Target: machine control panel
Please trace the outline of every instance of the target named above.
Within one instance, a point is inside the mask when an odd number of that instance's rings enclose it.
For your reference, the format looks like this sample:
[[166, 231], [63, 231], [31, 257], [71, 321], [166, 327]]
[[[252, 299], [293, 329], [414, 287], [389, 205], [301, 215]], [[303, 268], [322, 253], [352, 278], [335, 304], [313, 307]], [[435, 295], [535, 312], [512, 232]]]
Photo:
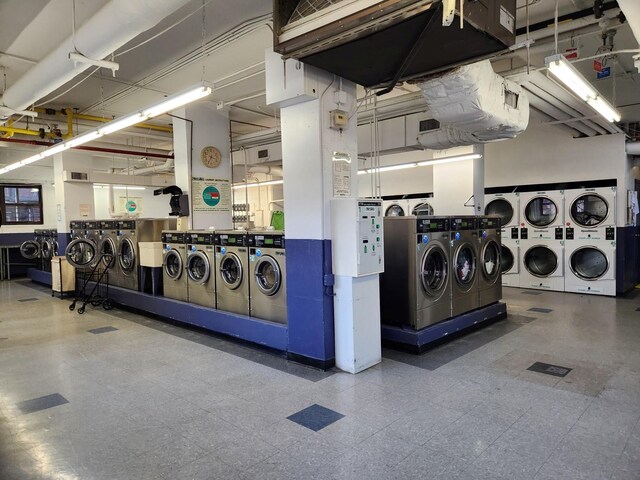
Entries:
[[192, 232], [187, 235], [187, 240], [190, 244], [197, 245], [213, 245], [214, 241], [214, 234], [210, 233], [198, 232]]
[[564, 235], [563, 229], [562, 227], [558, 227], [556, 228], [555, 229], [555, 239], [558, 240], [563, 240], [563, 233]]
[[574, 235], [574, 228], [570, 227], [567, 227], [565, 230], [566, 240], [574, 240], [575, 236]]
[[285, 249], [285, 239], [283, 234], [272, 234], [267, 233], [263, 234], [257, 234], [249, 235], [248, 240], [248, 245], [253, 247], [254, 246], [260, 248]]
[[77, 230], [84, 229], [86, 224], [86, 222], [82, 221], [71, 221], [70, 224], [70, 230]]
[[117, 227], [116, 222], [112, 221], [102, 221], [100, 222], [99, 223], [99, 228], [103, 230], [113, 230], [117, 229]]
[[474, 230], [478, 230], [478, 221], [477, 217], [451, 217], [451, 231]]
[[117, 229], [120, 230], [135, 230], [135, 221], [125, 221], [121, 220], [117, 222]]
[[167, 244], [171, 243], [172, 244], [185, 244], [185, 233], [181, 232], [163, 232], [161, 236], [162, 243]]
[[247, 235], [243, 233], [224, 233], [216, 234], [214, 241], [215, 245], [220, 246], [245, 247], [248, 244], [247, 239]]
[[512, 227], [511, 230], [511, 239], [518, 240], [519, 238], [519, 231], [518, 227]]
[[521, 228], [520, 229], [520, 239], [524, 240], [528, 239], [528, 229], [527, 227], [523, 227]]
[[479, 229], [484, 230], [495, 229], [499, 230], [501, 227], [500, 217], [489, 217], [485, 216], [483, 217], [479, 217]]
[[615, 228], [613, 227], [607, 227], [605, 231], [605, 239], [608, 241], [614, 241], [615, 239]]
[[350, 277], [357, 277], [381, 273], [384, 272], [383, 219], [382, 201], [377, 199], [334, 198], [331, 203], [333, 270], [335, 275]]
[[443, 232], [450, 232], [450, 223], [448, 217], [421, 217], [423, 216], [417, 218], [416, 222], [417, 232], [420, 233]]

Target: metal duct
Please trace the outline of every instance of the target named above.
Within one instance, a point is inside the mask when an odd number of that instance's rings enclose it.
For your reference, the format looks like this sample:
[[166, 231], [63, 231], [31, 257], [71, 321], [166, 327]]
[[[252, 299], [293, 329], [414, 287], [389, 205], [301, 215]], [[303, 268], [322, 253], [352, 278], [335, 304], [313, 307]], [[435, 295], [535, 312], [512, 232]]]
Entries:
[[640, 156], [640, 142], [628, 142], [626, 145], [626, 151], [628, 155], [639, 156]]
[[270, 175], [275, 176], [283, 177], [283, 170], [281, 167], [261, 166], [251, 166], [248, 171], [248, 174], [262, 173]]
[[75, 64], [69, 58], [69, 54], [76, 51], [93, 60], [101, 60], [140, 34], [154, 26], [167, 16], [186, 4], [190, 0], [112, 0], [100, 10], [77, 30], [75, 37], [71, 36], [6, 90], [2, 98], [3, 105], [14, 110], [23, 110], [71, 80], [92, 66], [85, 64]]
[[619, 6], [626, 18], [639, 45], [640, 45], [640, 2], [637, 0], [617, 0]]
[[174, 159], [169, 157], [164, 164], [148, 167], [136, 169], [125, 169], [119, 172], [119, 174], [132, 175], [142, 175], [150, 173], [159, 173], [173, 171], [174, 169]]
[[514, 138], [527, 129], [529, 118], [529, 102], [525, 91], [516, 83], [495, 74], [489, 61], [484, 61], [457, 68], [424, 82], [417, 84], [421, 89], [433, 118], [440, 122], [441, 128], [418, 134], [418, 141], [424, 148], [435, 149], [443, 149], [458, 146], [485, 143], [506, 139]]

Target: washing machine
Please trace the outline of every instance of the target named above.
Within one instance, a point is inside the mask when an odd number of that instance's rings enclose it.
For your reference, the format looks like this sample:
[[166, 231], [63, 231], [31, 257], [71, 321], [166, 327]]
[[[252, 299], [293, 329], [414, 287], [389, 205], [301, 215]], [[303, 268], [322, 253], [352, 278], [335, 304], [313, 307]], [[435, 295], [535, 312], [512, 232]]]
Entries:
[[501, 224], [501, 236], [503, 243], [507, 240], [518, 240], [520, 227], [520, 193], [516, 192], [509, 192], [505, 193], [501, 193], [485, 194], [485, 205], [484, 214], [488, 216], [496, 216], [500, 218]]
[[188, 276], [185, 270], [187, 255], [187, 232], [181, 231], [163, 231], [161, 234], [161, 240], [163, 244], [163, 295], [168, 298], [179, 300], [184, 302], [188, 301]]
[[480, 248], [479, 249], [479, 258], [480, 272], [478, 276], [479, 304], [480, 307], [492, 304], [499, 301], [502, 297], [502, 284], [501, 277], [502, 271], [501, 266], [502, 262], [501, 223], [500, 217], [483, 216], [478, 218]]
[[452, 235], [450, 251], [451, 266], [452, 266], [450, 283], [451, 287], [452, 316], [454, 317], [475, 309], [479, 307], [478, 276], [478, 253], [479, 248], [478, 217], [472, 216], [457, 216], [450, 218], [451, 235]]
[[118, 274], [117, 259], [118, 226], [116, 220], [103, 220], [98, 222], [99, 232], [98, 255], [102, 263], [102, 267], [107, 269], [108, 280], [110, 285], [121, 286], [121, 282]]
[[598, 241], [605, 240], [612, 241], [616, 238], [607, 238], [607, 227], [616, 227], [616, 187], [605, 187], [601, 188], [588, 188], [565, 190], [565, 232], [567, 242], [570, 238], [574, 241]]
[[214, 308], [216, 307], [214, 231], [191, 231], [187, 233], [186, 240], [187, 244], [186, 251], [187, 256], [185, 265], [187, 280], [188, 303]]
[[503, 287], [520, 287], [520, 276], [521, 256], [520, 241], [502, 237], [501, 252], [501, 266], [502, 278], [501, 282]]
[[531, 240], [547, 242], [548, 241], [562, 241], [564, 237], [564, 190], [550, 191], [524, 192], [520, 194], [520, 240]]
[[571, 242], [568, 239], [565, 251], [565, 267], [564, 290], [568, 292], [599, 295], [616, 296], [616, 241], [601, 240], [597, 241], [586, 240], [578, 240]]
[[383, 203], [384, 216], [405, 216], [410, 215], [409, 206], [408, 201], [404, 199], [396, 199], [394, 200], [384, 200]]
[[100, 258], [99, 246], [100, 242], [100, 221], [86, 221], [85, 223], [84, 238], [90, 241], [94, 246], [96, 253], [95, 257], [91, 265], [92, 267], [96, 265]]
[[408, 216], [410, 217], [384, 217], [385, 271], [380, 277], [381, 319], [382, 323], [392, 325], [405, 325], [417, 330], [430, 326], [451, 317], [450, 250], [450, 218], [445, 217]]
[[246, 231], [233, 230], [217, 232], [214, 237], [215, 249], [216, 279], [216, 287], [217, 309], [249, 316], [250, 312], [249, 268], [248, 241]]
[[30, 260], [40, 260], [42, 253], [43, 230], [37, 229], [34, 232], [34, 237], [32, 240], [28, 240], [22, 243], [20, 247], [20, 252], [23, 258]]
[[65, 252], [65, 256], [69, 264], [74, 267], [77, 271], [84, 272], [91, 270], [95, 264], [98, 253], [96, 244], [86, 237], [86, 221], [72, 221], [70, 224], [70, 232], [71, 240], [67, 246]]
[[284, 231], [262, 231], [260, 232], [249, 232], [247, 239], [249, 248], [249, 260], [248, 269], [250, 300], [250, 316], [282, 324], [287, 324], [286, 283], [286, 255]]
[[42, 232], [41, 249], [41, 258], [42, 258], [45, 270], [50, 271], [51, 264], [51, 260], [54, 256], [58, 255], [58, 248], [57, 229], [46, 229], [41, 231]]
[[521, 288], [526, 288], [543, 290], [564, 291], [564, 246], [562, 241], [554, 242], [545, 242], [537, 240], [521, 240], [521, 247], [522, 261], [519, 280]]

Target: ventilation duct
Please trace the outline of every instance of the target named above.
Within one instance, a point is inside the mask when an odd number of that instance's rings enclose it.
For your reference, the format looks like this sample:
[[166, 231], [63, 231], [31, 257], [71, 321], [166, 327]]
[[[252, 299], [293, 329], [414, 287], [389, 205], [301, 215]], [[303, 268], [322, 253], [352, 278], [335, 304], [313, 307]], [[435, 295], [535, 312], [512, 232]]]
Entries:
[[494, 73], [489, 60], [457, 68], [427, 81], [418, 84], [427, 102], [430, 114], [441, 124], [440, 128], [418, 134], [418, 142], [425, 148], [440, 150], [457, 146], [485, 143], [514, 138], [527, 129], [529, 118], [529, 102], [525, 92], [519, 85]]
[[[637, 0], [618, 0], [618, 4], [625, 16], [631, 28], [637, 43], [640, 45], [640, 2]], [[640, 55], [634, 55], [634, 62], [635, 66], [640, 73]]]

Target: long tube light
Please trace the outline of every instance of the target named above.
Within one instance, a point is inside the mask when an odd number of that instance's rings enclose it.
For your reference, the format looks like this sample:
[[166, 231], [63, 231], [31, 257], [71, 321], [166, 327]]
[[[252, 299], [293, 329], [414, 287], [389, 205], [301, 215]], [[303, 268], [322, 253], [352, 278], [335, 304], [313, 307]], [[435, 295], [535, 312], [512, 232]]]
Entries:
[[459, 155], [430, 160], [419, 162], [414, 162], [383, 167], [371, 169], [358, 170], [358, 175], [381, 172], [400, 170], [431, 165], [460, 161], [478, 159], [482, 158], [482, 154], [468, 154], [466, 155]]
[[132, 114], [121, 117], [82, 134], [48, 148], [36, 155], [12, 164], [6, 166], [0, 169], [0, 175], [64, 151], [92, 141], [103, 136], [108, 135], [136, 124], [168, 112], [182, 106], [210, 95], [213, 91], [211, 87], [201, 84], [185, 91], [169, 96], [162, 101]]
[[270, 181], [259, 182], [249, 183], [241, 183], [235, 184], [231, 187], [234, 189], [240, 189], [257, 187], [261, 187], [273, 185], [278, 185], [283, 184], [283, 180], [274, 180]]
[[556, 54], [545, 58], [545, 63], [549, 72], [553, 75], [580, 98], [584, 101], [601, 115], [609, 122], [618, 122], [621, 118], [620, 114], [580, 73], [562, 54]]

